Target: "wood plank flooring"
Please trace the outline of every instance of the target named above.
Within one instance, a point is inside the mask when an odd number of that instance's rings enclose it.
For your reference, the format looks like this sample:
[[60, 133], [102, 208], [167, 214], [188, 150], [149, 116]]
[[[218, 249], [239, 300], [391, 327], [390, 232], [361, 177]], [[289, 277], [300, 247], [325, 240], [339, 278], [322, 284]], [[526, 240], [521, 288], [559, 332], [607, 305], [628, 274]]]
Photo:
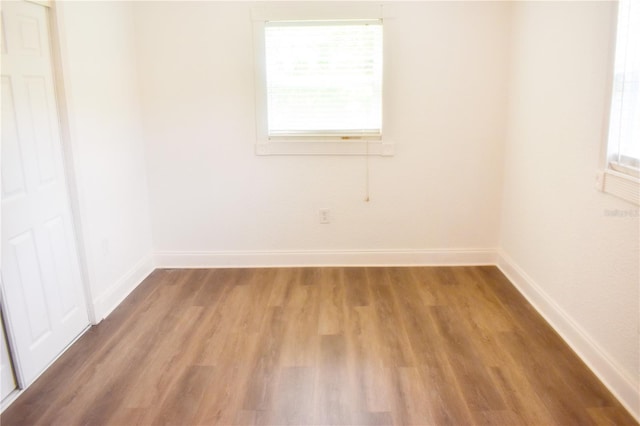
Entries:
[[45, 374], [0, 416], [1, 425], [281, 425], [486, 425], [556, 425], [637, 424], [579, 359], [495, 267], [474, 267], [217, 269], [207, 270], [157, 270], [104, 321], [91, 329], [58, 360]]

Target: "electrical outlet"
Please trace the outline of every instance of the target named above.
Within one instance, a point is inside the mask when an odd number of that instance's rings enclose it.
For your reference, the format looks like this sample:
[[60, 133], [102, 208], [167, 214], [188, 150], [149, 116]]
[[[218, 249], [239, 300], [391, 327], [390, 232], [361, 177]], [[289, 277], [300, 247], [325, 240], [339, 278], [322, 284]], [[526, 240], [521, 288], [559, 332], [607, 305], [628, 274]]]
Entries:
[[319, 210], [319, 222], [322, 224], [329, 224], [330, 222], [330, 209], [326, 208], [323, 208]]

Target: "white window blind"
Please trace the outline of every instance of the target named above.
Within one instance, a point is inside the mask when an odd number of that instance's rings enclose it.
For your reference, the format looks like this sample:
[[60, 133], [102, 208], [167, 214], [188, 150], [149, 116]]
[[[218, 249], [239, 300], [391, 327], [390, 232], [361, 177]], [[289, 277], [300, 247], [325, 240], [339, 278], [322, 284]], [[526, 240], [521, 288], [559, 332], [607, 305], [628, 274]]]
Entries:
[[621, 0], [619, 3], [614, 76], [609, 133], [608, 160], [612, 169], [638, 177], [638, 170], [640, 166], [640, 1], [634, 0]]
[[345, 21], [270, 21], [265, 24], [265, 53], [268, 136], [328, 136], [343, 137], [353, 135], [380, 136], [382, 131], [382, 20], [349, 20]]

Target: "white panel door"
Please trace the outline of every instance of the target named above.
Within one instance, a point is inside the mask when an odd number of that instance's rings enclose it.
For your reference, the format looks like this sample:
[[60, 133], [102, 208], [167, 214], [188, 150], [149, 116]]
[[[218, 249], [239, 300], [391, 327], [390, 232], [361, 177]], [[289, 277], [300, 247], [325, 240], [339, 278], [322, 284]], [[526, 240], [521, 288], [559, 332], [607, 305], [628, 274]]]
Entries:
[[47, 8], [33, 3], [3, 0], [1, 5], [2, 35], [1, 92], [2, 104], [2, 189], [2, 275], [5, 295], [4, 304], [8, 329], [14, 349], [17, 372], [22, 385], [29, 385], [45, 367], [89, 324], [81, 280], [65, 176], [53, 79]]
[[9, 354], [1, 312], [0, 313], [0, 401], [4, 400], [16, 387], [16, 383], [13, 375], [11, 359]]

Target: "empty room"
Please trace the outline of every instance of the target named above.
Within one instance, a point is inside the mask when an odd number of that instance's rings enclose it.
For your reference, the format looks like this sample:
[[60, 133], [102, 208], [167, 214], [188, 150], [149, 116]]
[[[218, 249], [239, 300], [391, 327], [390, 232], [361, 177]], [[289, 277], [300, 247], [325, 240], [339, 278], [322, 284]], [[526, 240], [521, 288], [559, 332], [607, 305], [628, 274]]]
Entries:
[[640, 413], [640, 1], [154, 1], [1, 0], [2, 53], [0, 362], [1, 425], [638, 425]]

